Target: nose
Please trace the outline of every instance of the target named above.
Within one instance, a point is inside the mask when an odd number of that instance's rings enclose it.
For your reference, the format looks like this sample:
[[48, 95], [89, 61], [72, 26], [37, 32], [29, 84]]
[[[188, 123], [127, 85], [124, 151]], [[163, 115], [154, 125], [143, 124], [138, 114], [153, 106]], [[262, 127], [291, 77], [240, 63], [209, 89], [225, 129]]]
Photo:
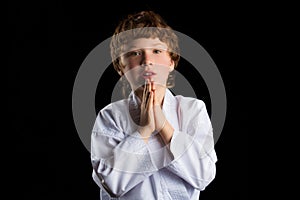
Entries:
[[147, 66], [155, 64], [153, 62], [153, 60], [150, 53], [146, 51], [143, 53], [143, 57], [141, 65], [143, 66]]

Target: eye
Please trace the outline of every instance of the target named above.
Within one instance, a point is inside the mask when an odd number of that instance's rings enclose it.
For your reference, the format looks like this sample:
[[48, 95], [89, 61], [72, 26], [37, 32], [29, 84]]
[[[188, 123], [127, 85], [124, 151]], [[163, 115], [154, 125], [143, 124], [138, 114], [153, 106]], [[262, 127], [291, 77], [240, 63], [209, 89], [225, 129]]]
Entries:
[[125, 54], [126, 57], [131, 57], [140, 56], [142, 54], [141, 51], [131, 51]]
[[160, 54], [162, 51], [163, 50], [155, 49], [152, 51], [156, 54]]
[[131, 57], [132, 56], [140, 56], [142, 54], [141, 51], [133, 51], [129, 53]]
[[134, 56], [138, 56], [141, 55], [141, 52], [139, 51], [136, 51], [132, 52], [133, 57]]

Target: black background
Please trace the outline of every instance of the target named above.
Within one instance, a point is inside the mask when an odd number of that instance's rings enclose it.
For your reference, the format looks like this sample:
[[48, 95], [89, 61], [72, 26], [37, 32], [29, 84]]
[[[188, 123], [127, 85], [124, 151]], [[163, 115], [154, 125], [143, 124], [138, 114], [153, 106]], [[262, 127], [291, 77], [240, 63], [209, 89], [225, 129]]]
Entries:
[[[226, 8], [221, 5], [205, 5], [201, 3], [169, 3], [115, 2], [106, 2], [106, 5], [100, 3], [82, 2], [63, 3], [55, 1], [30, 3], [24, 2], [12, 2], [8, 4], [8, 16], [10, 35], [10, 49], [8, 57], [8, 78], [9, 98], [11, 122], [9, 128], [13, 138], [9, 148], [13, 155], [10, 163], [13, 167], [11, 183], [14, 190], [11, 194], [27, 199], [87, 199], [94, 200], [99, 199], [99, 191], [91, 176], [92, 171], [89, 152], [85, 148], [81, 142], [74, 125], [72, 113], [72, 94], [73, 84], [78, 70], [82, 62], [92, 49], [111, 35], [120, 19], [130, 13], [146, 9], [151, 9], [161, 14], [174, 29], [187, 35], [199, 42], [210, 55], [218, 67], [224, 81], [227, 94], [228, 107], [226, 120], [223, 131], [215, 147], [218, 157], [216, 178], [201, 194], [201, 199], [248, 199], [248, 128], [244, 126], [249, 119], [247, 107], [245, 101], [245, 93], [248, 89], [247, 82], [251, 69], [244, 66], [246, 62], [243, 50], [249, 43], [249, 32], [251, 32], [251, 9], [243, 5], [226, 5]], [[99, 86], [96, 99], [97, 111], [108, 101], [109, 94], [98, 94], [106, 90]], [[203, 98], [209, 106], [208, 94], [204, 93]], [[190, 74], [183, 68], [183, 73]], [[111, 77], [118, 77], [114, 73]]]

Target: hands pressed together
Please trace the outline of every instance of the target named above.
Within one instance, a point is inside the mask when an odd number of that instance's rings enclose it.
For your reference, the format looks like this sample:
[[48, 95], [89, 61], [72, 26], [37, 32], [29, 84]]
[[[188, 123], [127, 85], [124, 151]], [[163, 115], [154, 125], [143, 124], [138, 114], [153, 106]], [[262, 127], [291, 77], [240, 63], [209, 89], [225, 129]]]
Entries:
[[162, 103], [165, 93], [165, 87], [156, 84], [152, 81], [146, 80], [146, 83], [144, 87], [141, 104], [140, 124], [139, 131], [141, 135], [145, 142], [147, 142], [149, 138], [154, 131], [158, 131], [162, 136], [165, 143], [169, 143], [174, 131], [173, 127], [169, 123], [166, 118], [163, 112], [161, 107]]

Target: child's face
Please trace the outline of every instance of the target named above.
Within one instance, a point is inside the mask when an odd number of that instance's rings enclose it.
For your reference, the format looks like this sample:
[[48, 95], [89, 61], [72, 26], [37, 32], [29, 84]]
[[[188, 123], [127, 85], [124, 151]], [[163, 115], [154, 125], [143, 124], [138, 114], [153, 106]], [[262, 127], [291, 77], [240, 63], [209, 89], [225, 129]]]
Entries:
[[136, 90], [137, 88], [142, 87], [147, 79], [161, 85], [165, 86], [168, 78], [169, 72], [174, 69], [174, 63], [169, 54], [167, 45], [161, 41], [157, 38], [154, 39], [150, 38], [140, 38], [132, 41], [124, 46], [124, 51], [128, 52], [121, 56], [121, 61], [124, 66], [123, 72], [131, 85], [132, 89]]

